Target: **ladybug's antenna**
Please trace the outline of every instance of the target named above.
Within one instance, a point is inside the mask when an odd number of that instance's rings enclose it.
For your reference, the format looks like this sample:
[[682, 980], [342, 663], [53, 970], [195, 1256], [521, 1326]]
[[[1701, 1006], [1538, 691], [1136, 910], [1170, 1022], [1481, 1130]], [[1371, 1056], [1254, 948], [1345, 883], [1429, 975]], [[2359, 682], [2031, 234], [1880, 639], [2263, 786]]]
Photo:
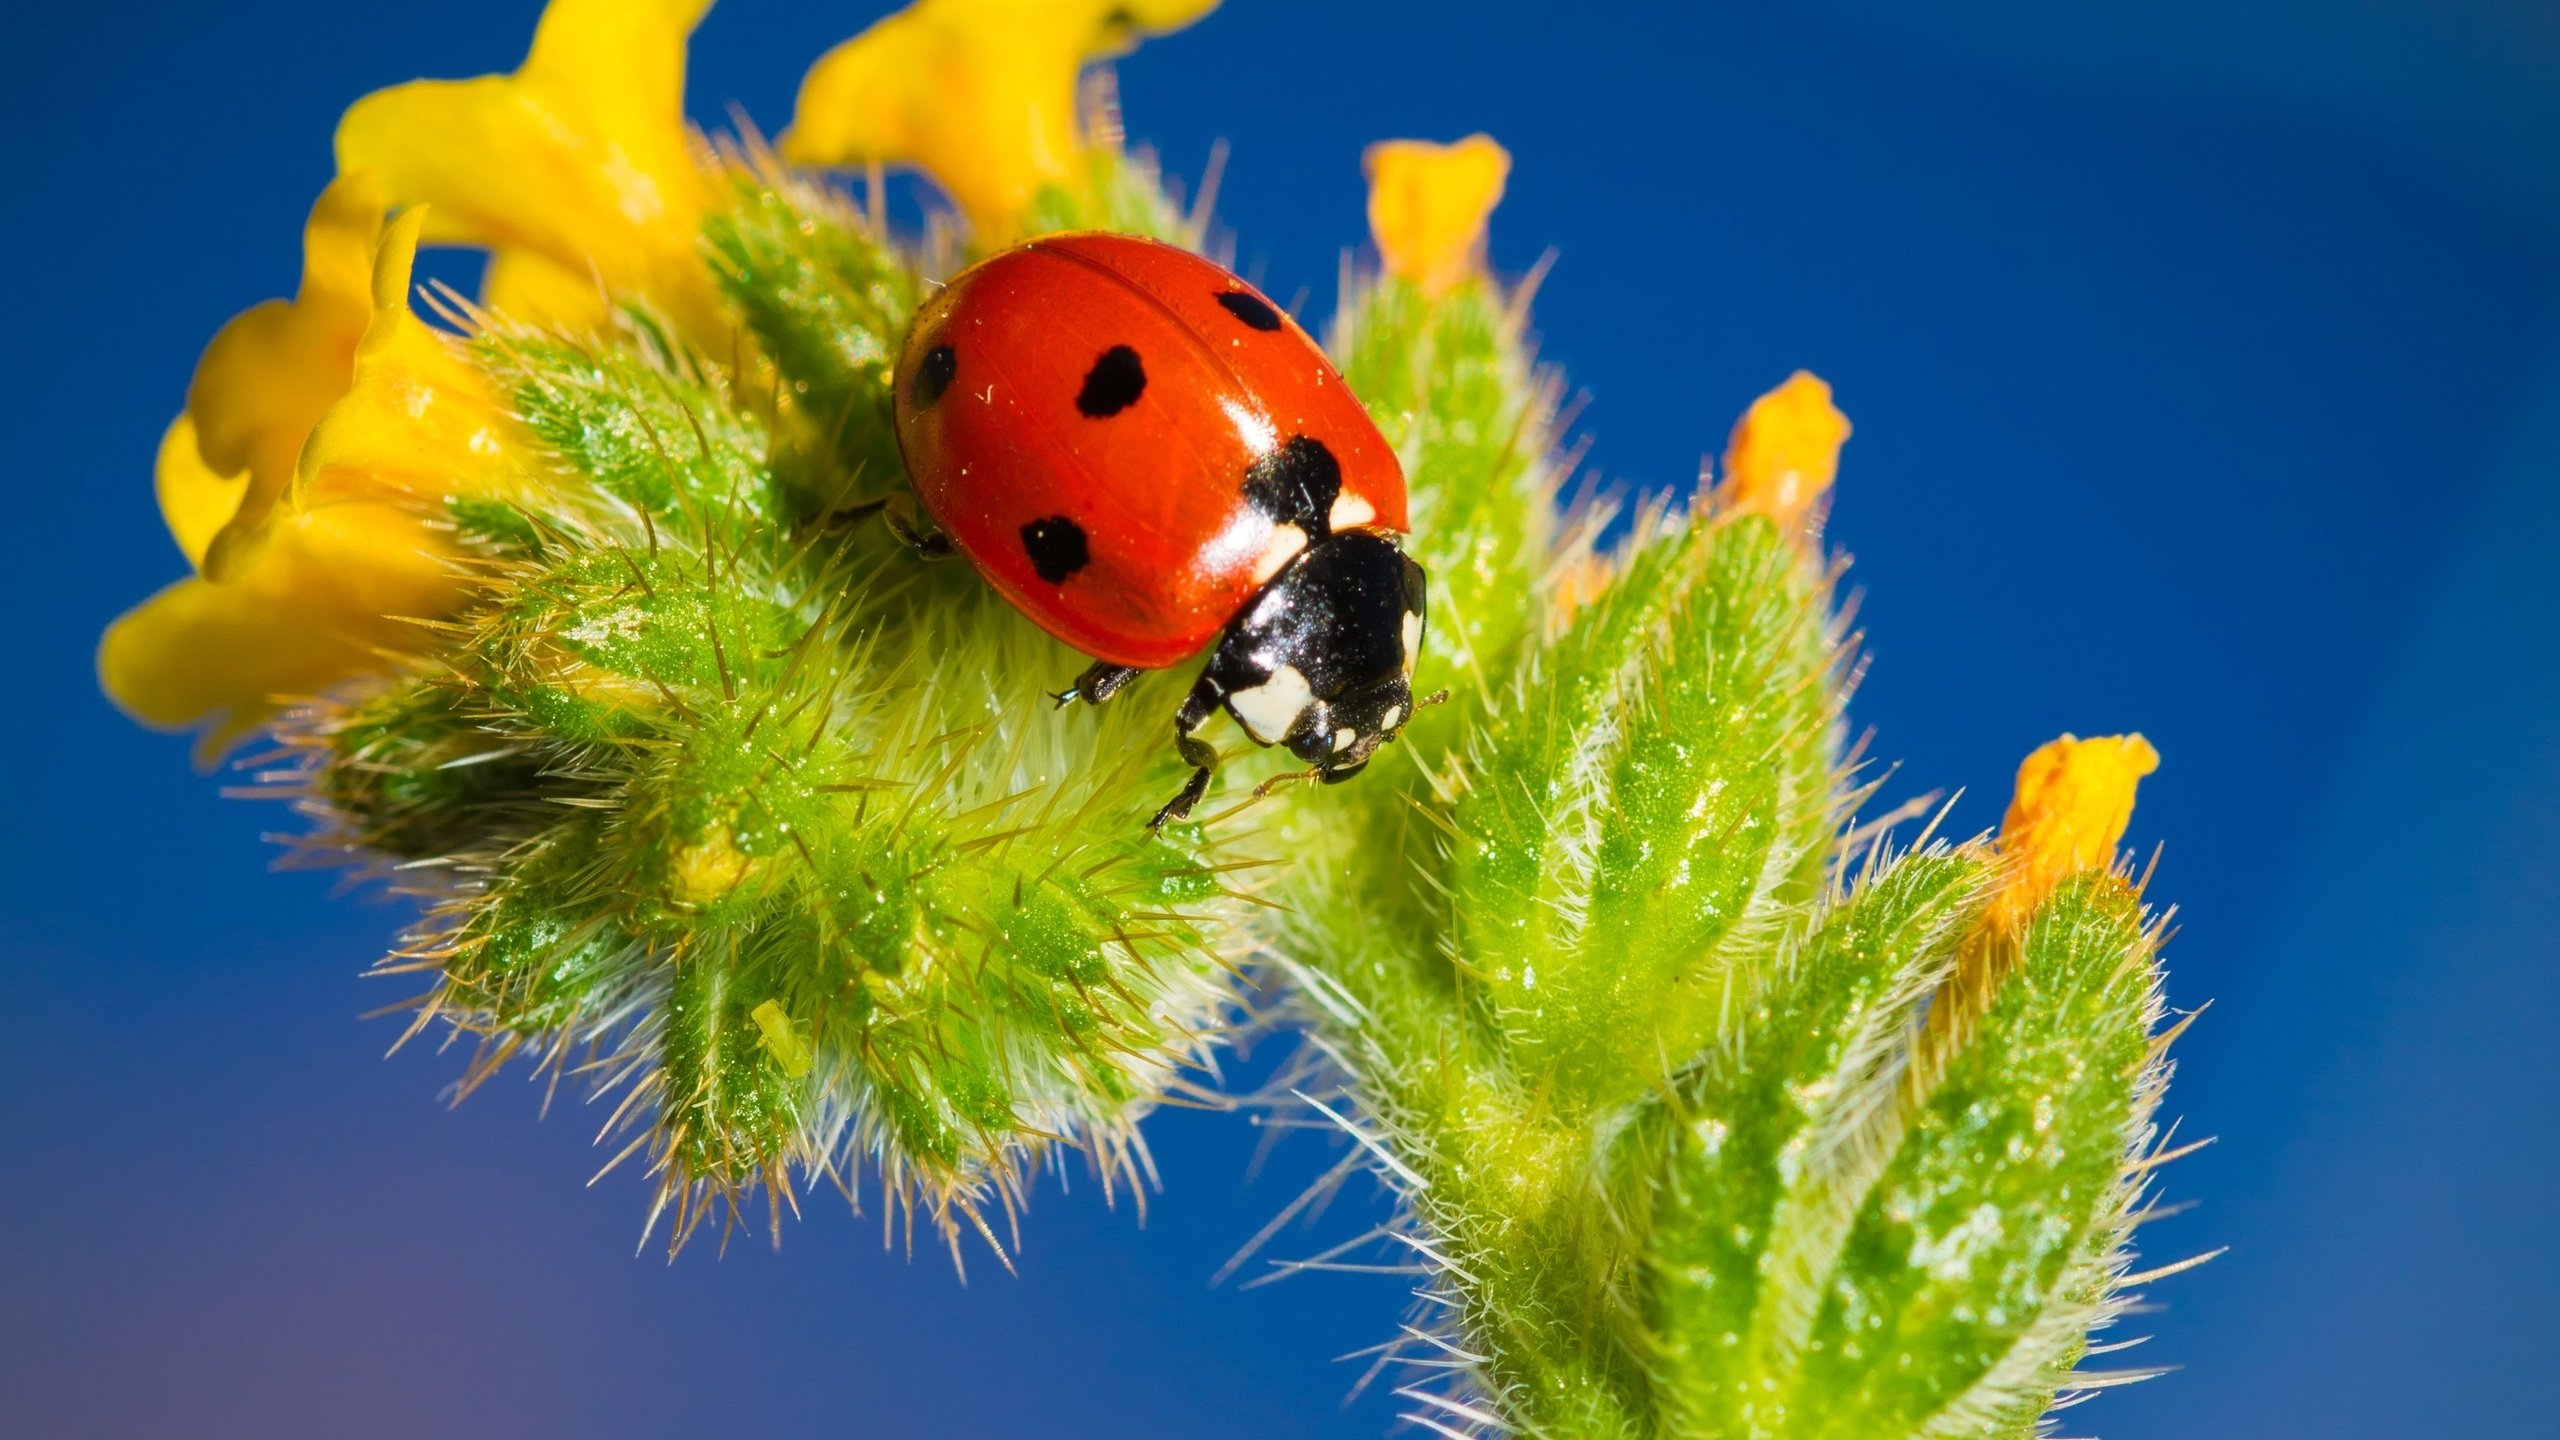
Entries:
[[1445, 687], [1412, 702], [1416, 710], [1446, 703], [1451, 697], [1451, 691]]

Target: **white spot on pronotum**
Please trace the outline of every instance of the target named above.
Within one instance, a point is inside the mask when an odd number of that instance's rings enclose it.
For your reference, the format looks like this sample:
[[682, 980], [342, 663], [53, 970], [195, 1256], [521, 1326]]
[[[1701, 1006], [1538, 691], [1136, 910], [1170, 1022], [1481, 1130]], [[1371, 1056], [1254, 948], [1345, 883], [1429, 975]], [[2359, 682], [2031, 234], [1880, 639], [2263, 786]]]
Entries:
[[1270, 540], [1254, 565], [1252, 573], [1257, 584], [1266, 583], [1308, 546], [1308, 536], [1297, 525], [1280, 525], [1275, 527]]
[[1227, 705], [1257, 742], [1267, 745], [1282, 743], [1300, 716], [1314, 702], [1310, 683], [1294, 666], [1281, 665], [1262, 685], [1229, 693]]
[[1368, 524], [1376, 518], [1375, 508], [1363, 498], [1346, 493], [1337, 496], [1329, 513], [1328, 524], [1333, 531], [1343, 531]]
[[1380, 727], [1383, 732], [1391, 732], [1397, 729], [1403, 722], [1407, 712], [1405, 706], [1399, 703], [1390, 707], [1381, 718]]
[[1350, 747], [1357, 738], [1356, 730], [1347, 727], [1336, 730], [1332, 736], [1331, 747], [1336, 753]]
[[1407, 612], [1403, 617], [1401, 635], [1403, 656], [1407, 670], [1410, 670], [1418, 654], [1424, 622], [1422, 614]]

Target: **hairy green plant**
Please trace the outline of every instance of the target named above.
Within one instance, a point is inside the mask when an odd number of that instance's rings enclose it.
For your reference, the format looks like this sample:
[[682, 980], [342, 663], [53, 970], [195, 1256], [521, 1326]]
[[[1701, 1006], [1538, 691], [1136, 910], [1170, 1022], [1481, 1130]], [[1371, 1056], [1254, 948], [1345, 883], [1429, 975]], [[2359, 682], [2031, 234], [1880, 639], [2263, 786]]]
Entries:
[[[1328, 1184], [1367, 1167], [1400, 1197], [1378, 1243], [1424, 1278], [1422, 1308], [1388, 1354], [1419, 1367], [1411, 1419], [1435, 1433], [1610, 1437], [2031, 1436], [2055, 1404], [2140, 1373], [2083, 1367], [2140, 1283], [2128, 1244], [2158, 1152], [2153, 1116], [2167, 1074], [2155, 922], [2115, 859], [2147, 745], [2065, 739], [2031, 757], [1998, 840], [1891, 842], [1842, 739], [1852, 662], [1818, 525], [1846, 424], [1807, 375], [1751, 406], [1716, 483], [1682, 499], [1558, 508], [1557, 380], [1533, 362], [1525, 308], [1476, 258], [1507, 159], [1488, 141], [1380, 148], [1371, 211], [1385, 266], [1351, 274], [1328, 345], [1404, 465], [1433, 608], [1419, 691], [1447, 690], [1354, 785], [1293, 787], [1271, 757], [1242, 756], [1195, 822], [1147, 828], [1183, 775], [1165, 726], [1186, 676], [1148, 675], [1108, 706], [1057, 713], [1042, 696], [1084, 663], [999, 600], [966, 565], [911, 552], [879, 517], [905, 490], [888, 393], [907, 319], [932, 286], [1007, 233], [1110, 227], [1199, 247], [1202, 227], [1098, 120], [1069, 155], [960, 132], [884, 157], [859, 123], [809, 126], [811, 104], [1018, 58], [994, 8], [933, 0], [820, 64], [783, 157], [922, 159], [952, 184], [979, 231], [902, 235], [753, 141], [715, 152], [594, 101], [589, 51], [675, 60], [697, 7], [559, 0], [518, 76], [368, 99], [340, 132], [345, 173], [314, 213], [304, 296], [217, 340], [163, 460], [163, 495], [197, 572], [110, 632], [107, 683], [146, 719], [275, 729], [294, 758], [274, 776], [317, 822], [304, 846], [418, 896], [423, 917], [380, 969], [425, 977], [413, 1022], [473, 1038], [464, 1094], [514, 1060], [604, 1096], [614, 1159], [646, 1166], [673, 1242], [819, 1183], [881, 1195], [883, 1225], [962, 1253], [971, 1231], [1003, 1255], [1035, 1167], [1081, 1151], [1113, 1187], [1150, 1183], [1139, 1122], [1168, 1097], [1212, 1094], [1203, 1070], [1260, 970], [1319, 1059], [1286, 1094], [1350, 1137]], [[488, 102], [545, 146], [594, 123], [643, 176], [650, 208], [547, 193], [501, 225], [412, 152], [511, 131], [419, 122]], [[408, 311], [409, 259], [431, 199], [499, 252], [487, 295], [432, 332]], [[1065, 66], [1203, 8], [1165, 3], [1066, 18]]]
[[[1838, 721], [1849, 672], [1826, 563], [1737, 477], [1686, 508], [1649, 508], [1604, 564], [1583, 556], [1593, 516], [1551, 541], [1542, 385], [1521, 349], [1516, 301], [1480, 278], [1434, 299], [1391, 277], [1351, 294], [1335, 331], [1351, 380], [1401, 442], [1421, 515], [1467, 514], [1466, 530], [1417, 529], [1464, 639], [1432, 657], [1456, 697], [1404, 764], [1349, 794], [1299, 797], [1287, 823], [1306, 854], [1329, 827], [1393, 836], [1398, 867], [1294, 866], [1266, 934], [1340, 1083], [1326, 1105], [1405, 1199], [1406, 1223], [1383, 1239], [1433, 1282], [1399, 1355], [1444, 1378], [1405, 1389], [1425, 1427], [1572, 1436], [2029, 1435], [2056, 1399], [2133, 1375], [2073, 1368], [2126, 1301], [2129, 1231], [2152, 1155], [2152, 1112], [2163, 1081], [2154, 929], [2104, 858], [2113, 838], [2039, 876], [2036, 797], [2023, 797], [2004, 848], [1931, 842], [1897, 853], [1847, 821], [1864, 794], [1844, 759]], [[2081, 850], [2102, 823], [2078, 814]]]

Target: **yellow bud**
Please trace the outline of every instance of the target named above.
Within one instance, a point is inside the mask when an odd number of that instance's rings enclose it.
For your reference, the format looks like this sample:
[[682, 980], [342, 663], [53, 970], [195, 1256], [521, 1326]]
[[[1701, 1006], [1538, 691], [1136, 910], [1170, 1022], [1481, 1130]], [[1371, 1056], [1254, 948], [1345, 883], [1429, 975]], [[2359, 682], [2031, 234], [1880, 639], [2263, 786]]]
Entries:
[[799, 1033], [788, 1015], [777, 1001], [768, 999], [755, 1006], [750, 1015], [758, 1029], [761, 1044], [780, 1066], [788, 1077], [796, 1080], [805, 1077], [813, 1067], [814, 1058], [807, 1043]]
[[2012, 867], [2010, 878], [1993, 903], [1988, 923], [2003, 928], [2022, 923], [2038, 904], [2069, 876], [2111, 864], [2130, 820], [2139, 779], [2156, 771], [2160, 756], [2141, 734], [2082, 739], [2066, 734], [2031, 753], [2018, 770], [2015, 795], [2003, 823], [1998, 844], [2003, 859]]
[[1731, 511], [1766, 515], [1788, 529], [1804, 529], [1815, 519], [1834, 482], [1840, 449], [1852, 432], [1847, 418], [1834, 406], [1830, 386], [1809, 372], [1798, 371], [1782, 384], [1754, 401], [1732, 432], [1724, 457], [1723, 505]]
[[677, 851], [670, 867], [670, 899], [683, 906], [696, 907], [713, 904], [729, 897], [747, 878], [755, 862], [738, 848], [724, 826]]
[[1362, 160], [1369, 187], [1368, 218], [1386, 272], [1413, 282], [1430, 295], [1444, 294], [1478, 269], [1488, 218], [1502, 197], [1512, 161], [1509, 153], [1489, 136], [1479, 133], [1447, 145], [1417, 140], [1386, 140], [1367, 147]]

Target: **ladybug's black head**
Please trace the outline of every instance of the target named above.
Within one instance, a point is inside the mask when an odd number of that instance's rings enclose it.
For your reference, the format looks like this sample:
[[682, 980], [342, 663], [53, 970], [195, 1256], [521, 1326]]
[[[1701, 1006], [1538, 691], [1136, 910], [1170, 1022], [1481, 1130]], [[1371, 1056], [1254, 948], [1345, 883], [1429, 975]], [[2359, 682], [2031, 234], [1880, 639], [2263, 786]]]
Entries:
[[1274, 577], [1225, 635], [1204, 677], [1251, 736], [1262, 744], [1282, 744], [1330, 781], [1347, 778], [1400, 731], [1415, 709], [1410, 681], [1424, 633], [1426, 585], [1424, 571], [1383, 534], [1354, 530], [1333, 534], [1311, 546]]
[[1398, 672], [1329, 702], [1317, 701], [1307, 710], [1305, 728], [1288, 739], [1287, 746], [1296, 757], [1319, 769], [1328, 783], [1346, 779], [1358, 772], [1379, 747], [1394, 737], [1414, 710], [1409, 677]]

